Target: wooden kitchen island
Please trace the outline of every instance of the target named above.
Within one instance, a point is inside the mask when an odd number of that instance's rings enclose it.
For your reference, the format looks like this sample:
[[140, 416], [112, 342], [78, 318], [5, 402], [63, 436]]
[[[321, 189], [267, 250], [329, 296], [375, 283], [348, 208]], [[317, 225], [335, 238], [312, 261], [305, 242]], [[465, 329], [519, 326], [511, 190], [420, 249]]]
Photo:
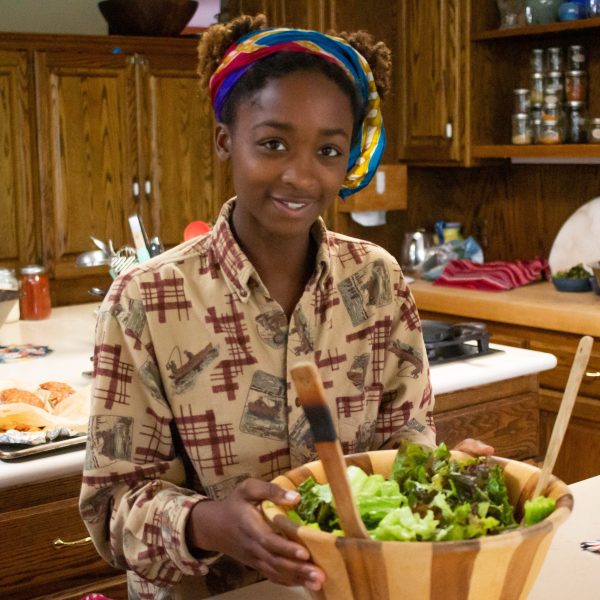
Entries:
[[596, 340], [554, 473], [568, 483], [580, 480], [600, 474], [600, 369], [600, 296], [591, 292], [577, 293], [557, 292], [550, 282], [541, 282], [504, 292], [488, 292], [434, 285], [430, 282], [418, 280], [410, 284], [421, 318], [446, 320], [452, 322], [475, 320], [485, 322], [492, 335], [491, 341], [512, 346], [551, 353], [557, 356], [558, 364], [556, 368], [540, 374], [540, 437], [541, 451], [545, 450], [562, 396], [577, 345], [581, 336], [590, 335]]
[[[96, 553], [79, 516], [77, 503], [85, 451], [80, 447], [76, 450], [16, 460], [0, 460], [0, 526], [5, 544], [0, 545], [0, 597], [15, 600], [78, 600], [86, 593], [98, 592], [116, 600], [125, 600], [127, 595], [124, 575], [108, 566]], [[467, 436], [480, 438], [494, 445], [498, 455], [521, 459], [533, 457], [538, 453], [538, 373], [553, 368], [557, 360], [552, 354], [519, 348], [496, 346], [501, 352], [431, 367], [432, 388], [436, 396], [435, 416], [439, 439], [452, 444]], [[31, 343], [51, 345], [53, 352], [46, 357], [0, 366], [0, 378], [38, 382], [49, 379], [66, 381], [77, 388], [90, 383], [81, 373], [90, 368], [90, 357], [93, 349], [94, 303], [53, 309], [51, 318], [45, 321], [6, 324], [0, 333], [0, 344]]]

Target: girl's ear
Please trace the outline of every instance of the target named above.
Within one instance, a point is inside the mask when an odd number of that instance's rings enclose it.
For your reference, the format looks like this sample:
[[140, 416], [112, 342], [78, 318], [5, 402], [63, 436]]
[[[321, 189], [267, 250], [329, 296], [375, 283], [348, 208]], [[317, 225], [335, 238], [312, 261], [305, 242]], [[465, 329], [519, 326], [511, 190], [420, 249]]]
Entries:
[[222, 123], [217, 123], [215, 131], [215, 144], [217, 155], [220, 160], [224, 161], [230, 159], [231, 149], [231, 133], [229, 127]]

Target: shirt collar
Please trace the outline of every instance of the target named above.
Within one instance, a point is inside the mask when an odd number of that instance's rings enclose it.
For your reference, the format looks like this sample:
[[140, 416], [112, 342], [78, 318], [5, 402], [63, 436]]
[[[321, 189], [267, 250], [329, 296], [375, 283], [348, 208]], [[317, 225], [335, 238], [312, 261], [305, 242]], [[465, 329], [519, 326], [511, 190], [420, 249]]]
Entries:
[[[247, 302], [254, 288], [262, 288], [264, 293], [267, 293], [254, 267], [237, 242], [230, 226], [230, 220], [235, 204], [235, 197], [225, 203], [211, 232], [212, 244], [217, 262], [231, 291], [237, 295], [241, 302]], [[329, 274], [331, 262], [329, 242], [329, 233], [322, 219], [320, 217], [311, 228], [311, 235], [318, 245], [316, 261], [316, 268], [313, 281], [323, 290]]]

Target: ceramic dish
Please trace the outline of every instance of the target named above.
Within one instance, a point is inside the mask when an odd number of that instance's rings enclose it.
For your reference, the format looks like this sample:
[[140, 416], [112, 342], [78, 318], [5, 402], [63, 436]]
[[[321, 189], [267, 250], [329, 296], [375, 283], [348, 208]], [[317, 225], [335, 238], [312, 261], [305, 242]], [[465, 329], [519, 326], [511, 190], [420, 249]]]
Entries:
[[583, 292], [590, 291], [592, 288], [591, 283], [589, 278], [559, 278], [553, 277], [552, 280], [555, 287], [558, 291], [569, 292]]
[[581, 206], [564, 222], [554, 241], [549, 256], [549, 263], [552, 273], [567, 270], [580, 263], [587, 264], [600, 261], [600, 196]]

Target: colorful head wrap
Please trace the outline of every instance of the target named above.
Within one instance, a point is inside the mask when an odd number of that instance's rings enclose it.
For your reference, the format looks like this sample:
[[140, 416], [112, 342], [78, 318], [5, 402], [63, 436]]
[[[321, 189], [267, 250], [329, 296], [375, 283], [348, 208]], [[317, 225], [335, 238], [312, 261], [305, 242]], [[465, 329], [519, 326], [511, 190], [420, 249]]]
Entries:
[[250, 33], [244, 36], [228, 49], [223, 60], [211, 78], [209, 83], [213, 108], [219, 120], [223, 105], [237, 81], [253, 64], [270, 55], [280, 52], [302, 52], [315, 54], [340, 66], [357, 85], [363, 99], [367, 104], [367, 111], [356, 143], [351, 148], [345, 181], [339, 194], [343, 199], [365, 187], [373, 177], [381, 159], [385, 143], [385, 133], [380, 106], [380, 100], [371, 70], [365, 58], [343, 39], [327, 35], [316, 31], [279, 28], [269, 28]]

